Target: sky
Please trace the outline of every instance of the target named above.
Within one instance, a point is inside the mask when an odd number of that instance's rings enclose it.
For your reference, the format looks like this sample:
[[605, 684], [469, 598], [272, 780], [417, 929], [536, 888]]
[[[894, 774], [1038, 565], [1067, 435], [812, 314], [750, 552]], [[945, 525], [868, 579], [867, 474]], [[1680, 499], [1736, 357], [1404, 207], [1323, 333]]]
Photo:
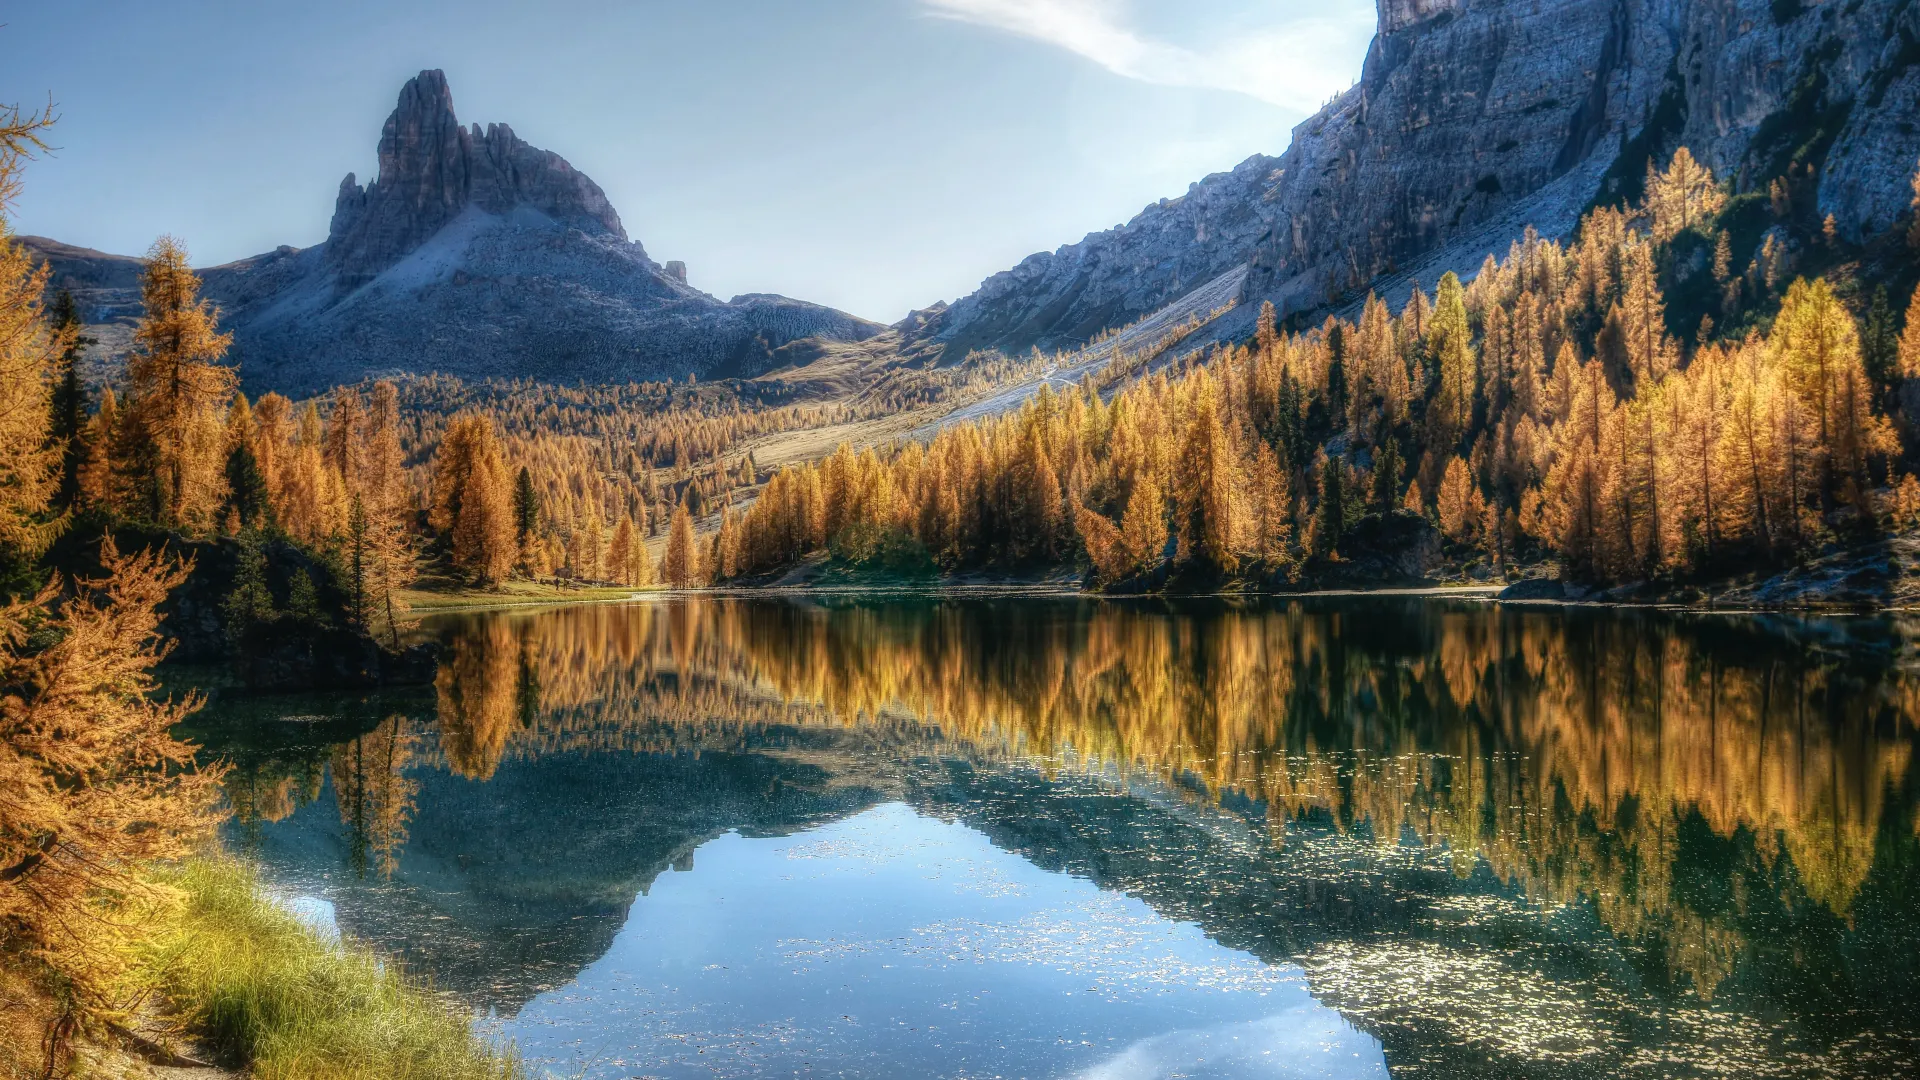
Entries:
[[685, 260], [691, 285], [719, 296], [776, 291], [888, 323], [937, 300], [952, 300], [1033, 252], [1076, 241], [1255, 153], [1280, 154], [1293, 126], [1357, 79], [1376, 18], [1371, 0], [607, 0], [288, 3], [124, 0], [0, 1], [0, 102], [55, 107], [54, 153], [30, 165], [12, 228], [114, 253], [139, 254], [162, 232], [179, 236], [202, 267], [324, 238], [341, 177], [372, 178], [378, 135], [404, 81], [425, 67], [445, 70], [462, 122], [506, 122], [530, 144], [559, 153], [603, 187], [633, 237], [657, 260]]

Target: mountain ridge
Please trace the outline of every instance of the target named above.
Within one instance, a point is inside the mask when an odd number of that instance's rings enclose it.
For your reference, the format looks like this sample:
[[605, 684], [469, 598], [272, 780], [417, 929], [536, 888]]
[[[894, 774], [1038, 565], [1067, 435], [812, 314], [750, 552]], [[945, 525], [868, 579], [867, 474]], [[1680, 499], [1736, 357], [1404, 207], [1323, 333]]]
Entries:
[[[773, 364], [776, 350], [795, 340], [862, 341], [886, 328], [834, 309], [763, 292], [721, 301], [687, 284], [684, 263], [657, 264], [627, 232], [601, 188], [557, 154], [527, 145], [504, 124], [462, 126], [443, 72], [429, 69], [405, 83], [381, 133], [378, 175], [364, 186], [350, 172], [340, 185], [327, 239], [308, 248], [285, 247], [202, 270], [205, 295], [220, 305], [223, 326], [235, 333], [231, 355], [249, 389], [309, 393], [370, 377], [437, 371], [467, 378], [530, 377], [559, 382], [612, 382], [757, 373]], [[72, 289], [105, 356], [125, 353], [138, 312], [137, 261], [36, 237], [21, 240], [54, 266], [54, 286]]]
[[1146, 208], [1125, 224], [1028, 257], [907, 331], [907, 348], [921, 354], [1074, 349], [1105, 332], [1151, 317], [1213, 318], [1189, 299], [1242, 272], [1234, 309], [1188, 345], [1248, 337], [1258, 305], [1271, 300], [1281, 316], [1304, 316], [1354, 303], [1371, 287], [1392, 286], [1402, 301], [1416, 278], [1428, 287], [1447, 269], [1469, 276], [1530, 224], [1550, 237], [1570, 234], [1586, 207], [1633, 195], [1646, 164], [1684, 145], [1739, 192], [1765, 192], [1771, 180], [1795, 172], [1796, 196], [1855, 243], [1888, 231], [1907, 214], [1920, 138], [1920, 8], [1905, 0], [1790, 3], [1756, 0], [1376, 0], [1378, 28], [1357, 83], [1293, 129], [1290, 143], [1278, 157], [1257, 154]]

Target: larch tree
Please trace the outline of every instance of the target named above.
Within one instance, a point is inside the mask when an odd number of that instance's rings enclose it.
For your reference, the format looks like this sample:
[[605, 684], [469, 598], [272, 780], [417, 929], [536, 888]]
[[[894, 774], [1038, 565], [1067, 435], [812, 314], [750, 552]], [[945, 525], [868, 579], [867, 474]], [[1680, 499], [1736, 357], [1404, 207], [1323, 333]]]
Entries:
[[19, 564], [39, 556], [58, 534], [59, 524], [47, 512], [59, 485], [64, 447], [51, 439], [49, 428], [53, 371], [57, 360], [65, 353], [72, 333], [50, 325], [41, 307], [49, 270], [35, 265], [25, 249], [13, 241], [7, 212], [19, 187], [19, 172], [30, 153], [43, 147], [38, 134], [52, 118], [23, 117], [16, 109], [0, 110], [0, 561]]
[[1438, 376], [1438, 389], [1428, 414], [1431, 431], [1429, 450], [1443, 461], [1470, 428], [1478, 380], [1477, 362], [1471, 343], [1471, 333], [1464, 301], [1464, 291], [1457, 276], [1450, 271], [1439, 282], [1435, 306], [1426, 334], [1427, 355], [1432, 369]]
[[1920, 379], [1920, 286], [1917, 286], [1908, 305], [1903, 329], [1898, 340], [1898, 372], [1901, 377], [1907, 379]]
[[389, 381], [376, 383], [367, 416], [364, 446], [360, 454], [366, 512], [366, 580], [372, 629], [385, 634], [391, 647], [399, 648], [399, 628], [408, 610], [403, 591], [416, 577], [411, 521], [414, 513], [413, 496], [407, 482], [401, 438], [397, 388]]
[[698, 562], [692, 520], [684, 503], [676, 506], [672, 517], [662, 573], [666, 583], [675, 588], [687, 588], [697, 584]]
[[1708, 221], [1724, 206], [1726, 199], [1709, 170], [1698, 164], [1685, 146], [1676, 150], [1665, 173], [1656, 171], [1650, 159], [1647, 166], [1645, 209], [1651, 219], [1653, 236], [1659, 242], [1669, 242], [1679, 233]]
[[134, 333], [135, 347], [127, 366], [130, 406], [137, 421], [151, 473], [150, 509], [157, 523], [192, 531], [207, 528], [224, 494], [224, 413], [238, 380], [233, 368], [222, 363], [232, 335], [218, 332], [213, 305], [199, 297], [200, 281], [190, 268], [185, 248], [173, 237], [163, 236], [149, 249], [140, 275], [144, 315]]
[[362, 494], [362, 460], [366, 420], [363, 403], [357, 391], [349, 387], [335, 389], [327, 418], [323, 457], [328, 467], [340, 478], [342, 489], [348, 493]]
[[1650, 387], [1665, 377], [1677, 363], [1677, 351], [1666, 331], [1665, 300], [1658, 286], [1652, 245], [1643, 241], [1631, 241], [1624, 248], [1622, 261], [1623, 291], [1618, 306], [1618, 325], [1626, 355], [1626, 365], [1639, 387]]
[[493, 586], [505, 581], [511, 572], [516, 553], [511, 515], [510, 489], [504, 460], [490, 420], [478, 417], [474, 424], [467, 473], [462, 477], [458, 516], [453, 527], [453, 553], [455, 565], [471, 574], [482, 585]]
[[1470, 539], [1478, 522], [1474, 519], [1472, 497], [1473, 489], [1468, 467], [1464, 459], [1456, 455], [1449, 459], [1437, 494], [1437, 506], [1441, 531], [1452, 541], [1463, 543]]
[[1162, 563], [1169, 536], [1166, 515], [1166, 499], [1154, 473], [1146, 473], [1135, 480], [1121, 526], [1121, 545], [1128, 563], [1138, 572], [1151, 572]]
[[631, 517], [623, 516], [616, 525], [608, 548], [608, 560], [610, 575], [616, 583], [629, 586], [635, 585], [633, 570], [635, 539], [635, 531]]
[[161, 702], [150, 670], [166, 653], [155, 608], [185, 577], [184, 568], [154, 553], [122, 557], [108, 540], [100, 550], [104, 577], [73, 582], [70, 591], [51, 585], [32, 599], [0, 608], [0, 946], [32, 958], [65, 987], [65, 1012], [47, 1036], [57, 1046], [81, 1020], [113, 1014], [118, 981], [133, 956], [132, 942], [153, 910], [164, 905], [167, 897], [143, 883], [141, 869], [152, 860], [180, 857], [213, 826], [221, 769], [196, 769], [193, 747], [174, 738], [172, 729], [200, 704], [196, 696]]
[[1863, 380], [1857, 325], [1823, 279], [1797, 279], [1789, 288], [1769, 341], [1793, 393], [1804, 403], [1819, 433], [1815, 447], [1822, 499], [1835, 498], [1842, 485], [1864, 479], [1864, 447], [1873, 441], [1861, 428], [1862, 416], [1854, 406], [1853, 384]]
[[88, 423], [86, 439], [86, 456], [80, 467], [79, 478], [80, 488], [79, 501], [82, 506], [107, 512], [118, 506], [121, 500], [113, 446], [121, 428], [117, 398], [110, 386], [102, 388], [98, 409]]

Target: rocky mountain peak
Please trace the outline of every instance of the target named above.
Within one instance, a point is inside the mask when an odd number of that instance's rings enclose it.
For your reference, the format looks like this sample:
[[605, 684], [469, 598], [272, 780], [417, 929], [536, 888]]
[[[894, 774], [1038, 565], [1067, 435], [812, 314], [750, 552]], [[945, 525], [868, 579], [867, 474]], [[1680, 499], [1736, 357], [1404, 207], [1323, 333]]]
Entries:
[[1920, 143], [1920, 4], [1905, 0], [1376, 0], [1378, 28], [1357, 83], [1295, 128], [1281, 157], [1257, 156], [1199, 182], [1184, 197], [1151, 205], [1125, 225], [1029, 258], [941, 312], [904, 327], [913, 347], [936, 347], [957, 358], [975, 349], [1070, 349], [1131, 323], [1154, 335], [1194, 319], [1209, 326], [1187, 344], [1249, 336], [1260, 304], [1271, 301], [1282, 317], [1357, 306], [1370, 289], [1400, 304], [1416, 282], [1427, 288], [1447, 269], [1468, 275], [1530, 226], [1553, 238], [1571, 235], [1586, 208], [1632, 197], [1649, 163], [1662, 164], [1682, 145], [1738, 193], [1764, 194], [1774, 179], [1795, 175], [1801, 199], [1850, 241], [1875, 236], [1905, 220]]
[[1457, 13], [1465, 9], [1467, 0], [1376, 0], [1379, 34], [1391, 34], [1427, 21], [1442, 14]]
[[411, 252], [470, 207], [500, 216], [524, 206], [586, 233], [628, 239], [619, 218], [600, 187], [558, 155], [526, 144], [505, 124], [463, 127], [456, 117], [450, 88], [442, 71], [428, 69], [406, 82], [383, 128], [378, 147], [378, 176], [363, 188], [350, 173], [340, 187], [326, 247], [344, 288], [358, 287]]

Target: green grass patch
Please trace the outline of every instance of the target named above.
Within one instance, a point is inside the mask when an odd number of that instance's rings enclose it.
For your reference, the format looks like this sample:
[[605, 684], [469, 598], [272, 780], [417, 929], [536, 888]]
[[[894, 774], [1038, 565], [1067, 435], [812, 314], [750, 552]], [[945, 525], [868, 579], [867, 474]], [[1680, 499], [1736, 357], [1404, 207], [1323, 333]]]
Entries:
[[511, 1052], [501, 1053], [473, 1033], [466, 1015], [367, 950], [332, 942], [269, 899], [249, 867], [230, 858], [209, 855], [164, 874], [163, 881], [185, 893], [178, 917], [155, 939], [149, 959], [154, 979], [188, 1027], [225, 1063], [244, 1066], [255, 1080], [516, 1080], [529, 1076]]

